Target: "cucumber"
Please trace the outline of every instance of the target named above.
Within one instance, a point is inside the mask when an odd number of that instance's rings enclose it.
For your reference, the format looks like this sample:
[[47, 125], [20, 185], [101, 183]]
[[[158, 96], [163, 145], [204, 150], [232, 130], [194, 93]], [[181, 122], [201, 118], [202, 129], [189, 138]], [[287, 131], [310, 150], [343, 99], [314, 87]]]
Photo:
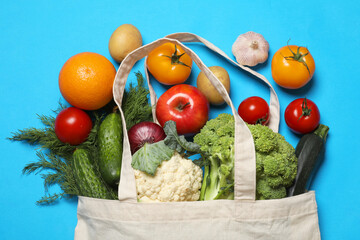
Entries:
[[120, 178], [120, 174], [122, 158], [122, 138], [123, 140], [122, 125], [121, 118], [119, 114], [114, 112], [107, 115], [101, 124], [99, 130], [98, 137], [99, 159], [98, 164], [100, 172], [102, 176], [106, 183], [113, 187], [115, 187], [118, 183]]
[[100, 176], [100, 173], [97, 173], [95, 168], [91, 161], [89, 152], [84, 149], [76, 149], [73, 155], [73, 167], [74, 177], [79, 190], [81, 196], [105, 199], [116, 199], [116, 195], [113, 190], [108, 187]]
[[322, 154], [324, 150], [327, 134], [330, 127], [320, 124], [317, 129], [313, 132], [305, 135], [301, 138], [297, 145], [295, 150], [295, 154], [298, 159], [298, 166], [297, 175], [294, 184], [288, 190], [288, 196], [293, 196], [301, 194], [306, 192], [310, 185], [315, 174], [323, 159]]

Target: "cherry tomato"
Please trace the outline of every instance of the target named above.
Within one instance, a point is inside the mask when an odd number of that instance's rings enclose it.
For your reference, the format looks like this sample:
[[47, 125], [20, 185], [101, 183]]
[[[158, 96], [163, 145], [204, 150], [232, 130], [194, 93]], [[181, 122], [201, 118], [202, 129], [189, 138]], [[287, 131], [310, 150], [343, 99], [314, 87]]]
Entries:
[[78, 145], [86, 140], [92, 128], [92, 123], [91, 119], [86, 112], [77, 108], [73, 107], [69, 107], [61, 111], [57, 116], [55, 120], [55, 133], [59, 140], [65, 143], [69, 143], [71, 145]]
[[272, 72], [272, 76], [275, 82], [282, 87], [290, 89], [297, 89], [302, 87], [310, 81], [313, 76], [315, 69], [315, 64], [314, 60], [312, 56], [307, 48], [293, 45], [288, 45], [279, 49], [274, 55], [272, 59], [272, 63], [271, 68]]
[[176, 45], [172, 43], [166, 43], [156, 48], [150, 52], [147, 58], [147, 67], [150, 72], [156, 80], [163, 84], [168, 85], [172, 85], [179, 84], [185, 82], [188, 78], [191, 72], [192, 65], [192, 61], [189, 55], [187, 55], [181, 47]]
[[303, 134], [311, 132], [315, 130], [319, 124], [320, 120], [320, 113], [318, 108], [316, 104], [312, 101], [308, 99], [304, 98], [300, 98], [293, 101], [289, 104], [285, 110], [285, 119], [286, 123], [290, 129], [296, 133]]
[[267, 102], [263, 99], [259, 97], [255, 96], [246, 99], [241, 102], [238, 108], [238, 112], [241, 118], [246, 122], [250, 124], [259, 124], [266, 125], [269, 121], [270, 114], [269, 109]]

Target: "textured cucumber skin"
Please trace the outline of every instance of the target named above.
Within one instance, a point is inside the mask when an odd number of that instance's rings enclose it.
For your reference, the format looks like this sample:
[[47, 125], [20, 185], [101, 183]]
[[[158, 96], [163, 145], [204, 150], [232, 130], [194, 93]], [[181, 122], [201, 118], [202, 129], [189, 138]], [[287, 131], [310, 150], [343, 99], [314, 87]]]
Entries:
[[83, 149], [76, 149], [73, 155], [74, 176], [79, 189], [82, 196], [97, 198], [106, 199], [113, 199], [113, 194], [103, 181], [96, 172], [95, 168], [90, 159], [90, 156], [87, 150]]
[[99, 161], [98, 163], [101, 174], [106, 183], [114, 187], [118, 184], [120, 178], [120, 174], [122, 158], [122, 140], [123, 138], [121, 116], [117, 113], [111, 113], [104, 119], [100, 126], [98, 137], [99, 157]]

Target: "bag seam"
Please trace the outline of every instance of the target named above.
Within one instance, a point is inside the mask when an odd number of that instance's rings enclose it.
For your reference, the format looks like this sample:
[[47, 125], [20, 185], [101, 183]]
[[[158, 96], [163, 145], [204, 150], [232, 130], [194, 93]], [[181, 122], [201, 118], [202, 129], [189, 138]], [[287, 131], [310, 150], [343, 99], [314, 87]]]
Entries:
[[[310, 212], [297, 214], [285, 216], [284, 217], [266, 218], [260, 219], [262, 218], [245, 219], [247, 218], [241, 219], [242, 218], [237, 219], [232, 217], [226, 218], [214, 218], [214, 220], [227, 220], [242, 221], [249, 222], [262, 221], [275, 220], [279, 220], [288, 219], [292, 217], [296, 217], [310, 215], [317, 213], [317, 210], [314, 210]], [[77, 212], [77, 214], [84, 217], [92, 219], [103, 220], [117, 222], [132, 222], [153, 223], [161, 223], [165, 221], [158, 220], [154, 221], [148, 220], [149, 221], [139, 220], [122, 220], [114, 219], [103, 217], [92, 216], [82, 213]], [[195, 218], [197, 219], [192, 219], [172, 220], [166, 220], [166, 222], [175, 222], [194, 221], [203, 220], [207, 220], [210, 218]]]

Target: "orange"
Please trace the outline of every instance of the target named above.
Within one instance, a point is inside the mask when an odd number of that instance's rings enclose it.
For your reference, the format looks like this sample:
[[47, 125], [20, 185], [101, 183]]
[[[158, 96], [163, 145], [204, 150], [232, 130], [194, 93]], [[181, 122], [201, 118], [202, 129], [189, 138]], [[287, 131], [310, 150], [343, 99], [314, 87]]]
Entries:
[[66, 61], [61, 70], [59, 76], [59, 84], [60, 92], [68, 103], [75, 107], [85, 110], [95, 110], [101, 108], [111, 101], [112, 97], [112, 88], [116, 72], [115, 68], [109, 60], [100, 54], [89, 52], [83, 52], [73, 56]]

